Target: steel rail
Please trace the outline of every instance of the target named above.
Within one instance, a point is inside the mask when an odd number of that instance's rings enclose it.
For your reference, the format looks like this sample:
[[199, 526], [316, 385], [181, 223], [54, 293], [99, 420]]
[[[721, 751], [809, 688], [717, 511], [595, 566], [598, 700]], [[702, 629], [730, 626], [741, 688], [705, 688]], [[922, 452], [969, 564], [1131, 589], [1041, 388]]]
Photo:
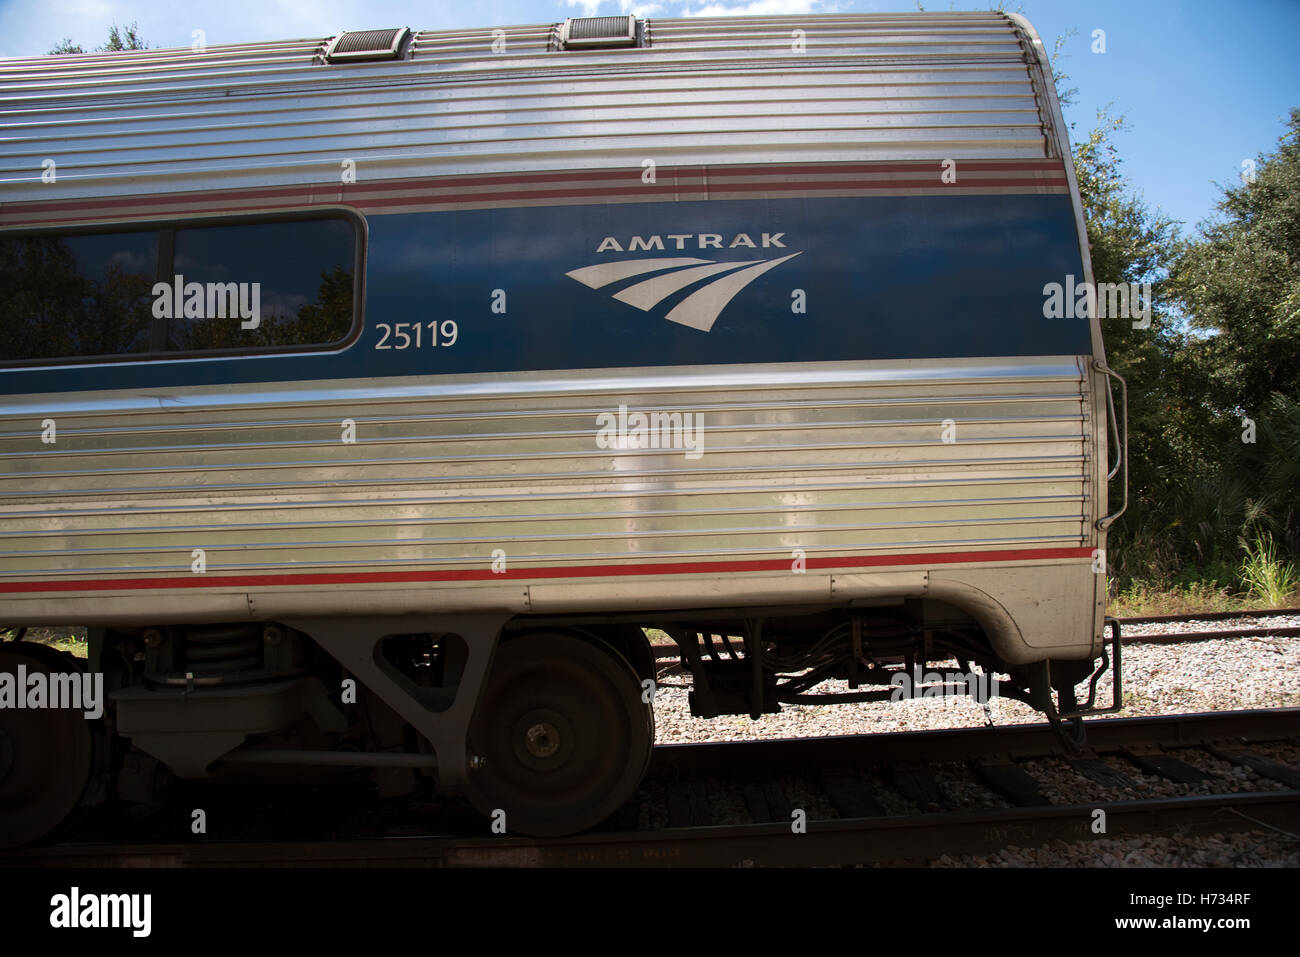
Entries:
[[[1001, 726], [788, 739], [776, 739], [657, 745], [653, 751], [650, 773], [769, 771], [835, 767], [866, 767], [896, 761], [943, 763], [990, 756], [1026, 758], [1064, 754], [1059, 737], [1047, 722]], [[1212, 743], [1272, 741], [1300, 735], [1300, 707], [1126, 718], [1085, 719], [1088, 747], [1094, 751], [1114, 751], [1141, 745], [1160, 747], [1193, 747]]]
[[[1238, 832], [1263, 826], [1293, 832], [1300, 827], [1300, 791], [1289, 790], [1058, 806], [933, 813], [910, 816], [809, 821], [803, 834], [784, 823], [676, 828], [637, 832], [589, 833], [572, 837], [540, 840], [514, 837], [480, 838], [441, 836], [298, 842], [178, 844], [148, 846], [70, 845], [8, 853], [0, 859], [7, 866], [55, 868], [130, 867], [476, 866], [481, 867], [816, 866], [928, 861], [941, 855], [983, 854], [1015, 846], [1036, 846], [1052, 840], [1072, 841], [1176, 832], [1180, 834]], [[1105, 811], [1105, 835], [1091, 832], [1098, 810]]]
[[[1105, 812], [1106, 837], [1162, 833], [1234, 832], [1262, 827], [1293, 833], [1300, 829], [1300, 791], [1289, 789], [1200, 796], [812, 820], [801, 834], [785, 822], [592, 833], [547, 840], [443, 834], [323, 841], [157, 844], [68, 844], [0, 853], [0, 866], [22, 867], [391, 866], [756, 866], [861, 864], [930, 860], [941, 855], [982, 854], [1017, 845], [1096, 839], [1092, 827], [1099, 809]], [[1007, 760], [1060, 753], [1060, 742], [1046, 725], [1015, 726], [800, 739], [662, 746], [655, 751], [651, 777], [697, 774], [760, 773], [769, 777], [793, 770], [859, 767], [898, 761], [935, 764], [991, 757]], [[1300, 737], [1300, 708], [1088, 721], [1090, 746], [1096, 753], [1144, 747], [1218, 747]]]
[[1207, 640], [1267, 637], [1300, 637], [1300, 627], [1284, 627], [1279, 628], [1229, 629], [1175, 633], [1161, 633], [1148, 635], [1134, 634], [1123, 634], [1122, 643], [1126, 645], [1149, 644], [1181, 644]]
[[1255, 618], [1287, 615], [1300, 616], [1300, 608], [1279, 608], [1277, 609], [1260, 609], [1237, 611], [1187, 613], [1170, 615], [1139, 616], [1118, 618], [1122, 626], [1156, 623], [1188, 621], [1205, 621], [1228, 620], [1236, 618]]

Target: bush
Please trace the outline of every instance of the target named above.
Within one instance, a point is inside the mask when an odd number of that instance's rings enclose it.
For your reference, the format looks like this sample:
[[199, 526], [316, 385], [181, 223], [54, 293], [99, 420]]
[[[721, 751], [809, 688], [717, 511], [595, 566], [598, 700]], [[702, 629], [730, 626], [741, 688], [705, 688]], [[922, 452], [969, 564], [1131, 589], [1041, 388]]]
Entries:
[[1246, 555], [1242, 562], [1240, 574], [1242, 583], [1249, 594], [1262, 600], [1274, 608], [1285, 605], [1289, 597], [1300, 585], [1300, 572], [1294, 562], [1283, 561], [1278, 557], [1276, 546], [1271, 535], [1266, 533], [1255, 537], [1253, 544], [1242, 542]]

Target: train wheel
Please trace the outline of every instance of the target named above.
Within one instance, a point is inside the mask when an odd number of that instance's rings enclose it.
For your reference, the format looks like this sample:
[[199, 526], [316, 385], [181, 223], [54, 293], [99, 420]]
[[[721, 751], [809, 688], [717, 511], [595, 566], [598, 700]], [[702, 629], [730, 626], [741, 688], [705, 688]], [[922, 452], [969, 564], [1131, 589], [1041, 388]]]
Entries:
[[634, 793], [648, 765], [654, 737], [653, 707], [642, 701], [642, 688], [631, 666], [610, 649], [567, 634], [527, 635], [500, 645], [469, 735], [469, 749], [480, 766], [471, 771], [467, 795], [478, 810], [490, 817], [503, 810], [507, 830], [531, 836], [554, 836], [575, 833], [602, 822]]
[[[81, 710], [69, 708], [17, 708], [0, 706], [0, 848], [14, 847], [36, 841], [58, 828], [78, 807], [91, 776], [94, 758], [94, 727]], [[51, 649], [28, 642], [0, 644], [0, 675], [12, 676], [15, 684], [21, 665], [30, 684], [32, 676], [62, 674], [81, 670], [79, 664]], [[26, 688], [14, 687], [15, 694], [26, 695]]]

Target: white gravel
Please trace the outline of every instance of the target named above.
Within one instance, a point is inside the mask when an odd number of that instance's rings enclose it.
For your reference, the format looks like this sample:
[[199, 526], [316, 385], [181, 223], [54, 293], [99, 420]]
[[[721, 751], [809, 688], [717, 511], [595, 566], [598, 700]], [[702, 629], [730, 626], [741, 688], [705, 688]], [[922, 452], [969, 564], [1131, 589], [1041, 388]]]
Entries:
[[1009, 847], [995, 854], [980, 856], [942, 856], [930, 862], [930, 867], [1093, 867], [1097, 868], [1206, 867], [1300, 867], [1300, 840], [1263, 830], [1220, 835], [1186, 836], [1154, 836], [1072, 842], [1054, 841], [1037, 848]]
[[[1125, 644], [1123, 708], [1114, 718], [1300, 705], [1300, 637], [1218, 638], [1185, 644]], [[985, 710], [969, 698], [833, 705], [784, 705], [781, 713], [754, 721], [743, 715], [704, 719], [690, 717], [687, 700], [688, 680], [679, 669], [662, 670], [654, 703], [658, 744], [805, 737], [986, 726]], [[932, 863], [942, 866], [996, 867], [1001, 866], [1300, 866], [1300, 838], [1269, 831], [1246, 834], [1101, 839], [1070, 844], [1059, 841], [1040, 848], [1011, 848], [987, 857], [944, 857]], [[1152, 792], [1171, 795], [1219, 793], [1243, 788], [1276, 789], [1284, 786], [1200, 751], [1183, 749], [1174, 755], [1212, 776], [1198, 785], [1179, 785], [1148, 773], [1116, 757], [1103, 760]], [[1024, 763], [1053, 803], [1122, 800], [1136, 795], [1098, 785], [1056, 758]], [[1153, 624], [1124, 629], [1126, 635], [1273, 627], [1300, 627], [1300, 616], [1278, 616], [1268, 619]], [[995, 725], [1042, 722], [1042, 715], [1020, 702], [998, 698], [991, 705]], [[1252, 751], [1294, 766], [1300, 765], [1300, 748], [1285, 744], [1253, 746]], [[962, 799], [978, 791], [962, 771], [941, 775], [952, 797]], [[898, 812], [887, 788], [873, 788], [889, 814]], [[817, 686], [815, 694], [848, 690], [846, 682], [834, 681]], [[1110, 703], [1109, 676], [1099, 685], [1098, 700]], [[823, 803], [806, 794], [810, 804]], [[810, 811], [810, 820], [823, 816]]]
[[[1115, 717], [1300, 706], [1300, 637], [1271, 637], [1212, 640], [1182, 644], [1125, 644], [1123, 709]], [[757, 723], [742, 715], [699, 720], [690, 716], [687, 701], [688, 680], [679, 669], [662, 670], [654, 703], [657, 744], [806, 737], [985, 726], [985, 710], [970, 699], [925, 699], [895, 703], [784, 706], [780, 715], [764, 715]], [[1009, 847], [993, 855], [940, 857], [931, 866], [970, 867], [1076, 866], [1111, 867], [1300, 866], [1300, 837], [1264, 830], [1225, 835], [1161, 836], [1051, 843], [1038, 848]], [[1199, 785], [1183, 786], [1147, 774], [1117, 757], [1103, 760], [1151, 790], [1163, 794], [1206, 794], [1242, 788], [1277, 789], [1284, 786], [1200, 751], [1182, 750], [1176, 756], [1213, 776]], [[1092, 782], [1058, 758], [1021, 763], [1054, 803], [1122, 800], [1136, 795]], [[1300, 628], [1300, 615], [1277, 615], [1260, 618], [1167, 622], [1125, 626], [1125, 636], [1268, 628]], [[942, 768], [936, 773], [951, 796], [972, 806], [1000, 806], [1002, 800], [977, 786], [968, 768]], [[749, 819], [738, 790], [716, 780], [708, 789], [713, 823], [742, 823]], [[838, 816], [820, 790], [796, 778], [784, 778], [781, 785], [794, 806], [806, 808], [812, 821]], [[647, 780], [640, 791], [641, 828], [667, 825], [665, 784]], [[1021, 702], [997, 698], [990, 707], [995, 725], [1042, 722], [1042, 716]], [[869, 789], [888, 814], [914, 813], [909, 803], [880, 782], [868, 781]], [[1293, 767], [1300, 767], [1300, 748], [1293, 744], [1253, 744], [1252, 751]], [[825, 682], [814, 693], [848, 691], [845, 681]], [[1099, 685], [1099, 701], [1110, 702], [1110, 677]]]
[[[1131, 644], [1123, 648], [1123, 708], [1115, 717], [1300, 706], [1300, 637], [1263, 637], [1201, 641], [1185, 644]], [[746, 715], [702, 719], [690, 717], [687, 699], [688, 679], [677, 669], [660, 677], [654, 701], [657, 743], [676, 743], [855, 734], [982, 726], [987, 724], [983, 708], [969, 698], [907, 700], [896, 702], [819, 705], [784, 705], [782, 712], [753, 721]], [[1042, 722], [1042, 715], [1021, 702], [1003, 698], [990, 703], [995, 725]], [[846, 681], [828, 681], [814, 689], [815, 693], [848, 692]], [[1110, 675], [1099, 682], [1098, 701], [1110, 703]]]
[[1300, 615], [1288, 615], [1281, 614], [1258, 617], [1245, 617], [1217, 620], [1201, 620], [1195, 619], [1172, 622], [1157, 622], [1141, 624], [1123, 625], [1122, 632], [1125, 636], [1143, 636], [1218, 631], [1254, 630], [1269, 628], [1300, 628]]

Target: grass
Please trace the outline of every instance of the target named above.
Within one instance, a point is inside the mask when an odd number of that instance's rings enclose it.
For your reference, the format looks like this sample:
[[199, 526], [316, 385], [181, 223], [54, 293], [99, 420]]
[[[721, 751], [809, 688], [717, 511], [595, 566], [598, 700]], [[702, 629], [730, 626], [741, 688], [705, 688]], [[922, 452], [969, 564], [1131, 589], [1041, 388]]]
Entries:
[[1133, 580], [1108, 602], [1108, 613], [1116, 617], [1239, 611], [1300, 606], [1300, 571], [1294, 562], [1280, 560], [1272, 537], [1265, 536], [1244, 547], [1246, 554], [1237, 568], [1220, 565], [1210, 569], [1211, 577], [1189, 579], [1180, 582]]
[[1284, 562], [1278, 559], [1276, 545], [1270, 535], [1256, 537], [1254, 543], [1245, 545], [1246, 556], [1243, 560], [1241, 573], [1242, 581], [1247, 588], [1249, 594], [1267, 603], [1269, 607], [1281, 607], [1300, 587], [1300, 574], [1294, 562]]
[[1185, 584], [1164, 585], [1136, 580], [1109, 601], [1107, 613], [1116, 617], [1159, 615], [1178, 615], [1202, 612], [1237, 611], [1258, 608], [1259, 604], [1240, 594], [1236, 594], [1216, 580], [1189, 582]]
[[667, 633], [661, 630], [647, 627], [644, 631], [652, 645], [664, 645], [673, 644], [672, 640]]
[[1237, 536], [1235, 546], [1208, 538], [1199, 557], [1178, 554], [1171, 543], [1162, 548], [1157, 541], [1126, 542], [1113, 556], [1120, 561], [1109, 570], [1123, 572], [1111, 580], [1108, 613], [1117, 617], [1259, 610], [1300, 606], [1300, 549], [1291, 535], [1277, 541], [1257, 524]]
[[[60, 627], [44, 628], [34, 627], [28, 629], [22, 640], [45, 645], [79, 658], [87, 658], [88, 650], [85, 628]], [[0, 631], [0, 640], [8, 640], [11, 636], [11, 631]]]

